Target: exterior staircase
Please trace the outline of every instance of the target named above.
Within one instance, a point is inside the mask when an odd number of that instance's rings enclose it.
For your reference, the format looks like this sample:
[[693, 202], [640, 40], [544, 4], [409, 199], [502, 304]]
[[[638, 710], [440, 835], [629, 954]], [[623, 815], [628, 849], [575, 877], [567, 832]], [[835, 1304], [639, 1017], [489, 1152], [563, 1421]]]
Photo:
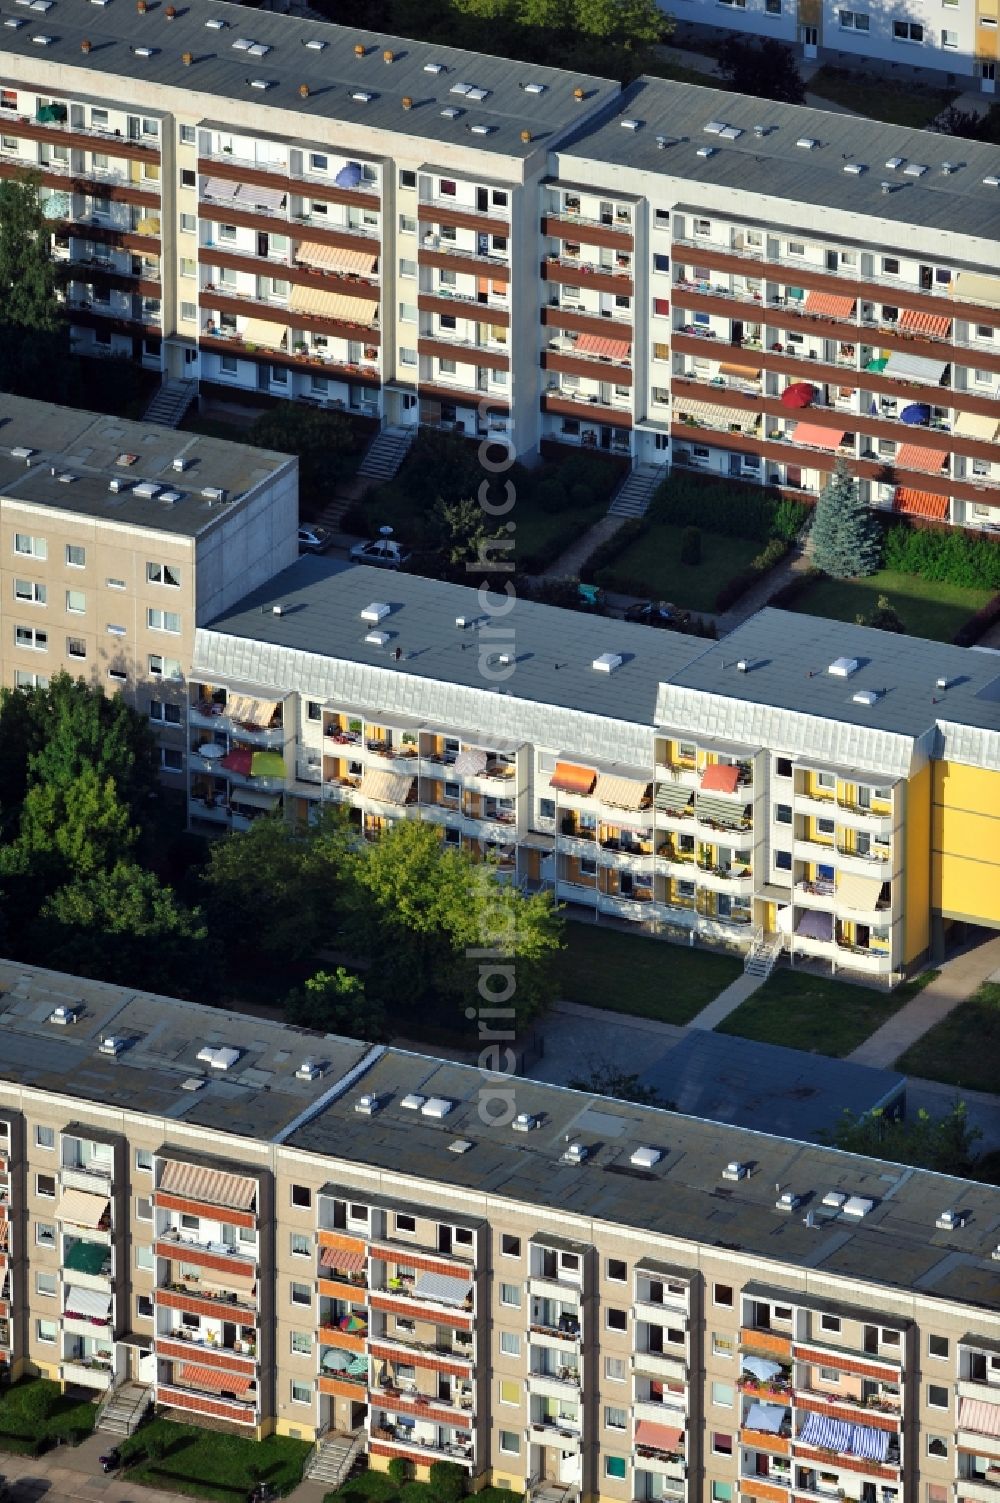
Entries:
[[382, 484], [395, 477], [413, 441], [413, 430], [387, 427], [377, 434], [360, 463], [357, 474], [360, 479]]
[[652, 465], [640, 465], [633, 469], [615, 494], [607, 515], [627, 519], [638, 519], [644, 515], [658, 486], [664, 477], [665, 469]]
[[360, 1428], [351, 1434], [335, 1433], [322, 1437], [317, 1443], [309, 1457], [303, 1474], [305, 1480], [320, 1482], [333, 1491], [349, 1478], [358, 1459], [364, 1432]]
[[183, 418], [197, 395], [197, 381], [165, 381], [157, 391], [144, 414], [143, 421], [149, 422], [171, 428], [176, 428]]
[[744, 974], [759, 978], [762, 982], [768, 979], [781, 953], [782, 944], [780, 935], [765, 935], [762, 928], [758, 927], [745, 957], [744, 966]]
[[138, 1426], [152, 1401], [152, 1390], [147, 1386], [133, 1381], [126, 1381], [109, 1391], [99, 1406], [96, 1421], [96, 1430], [121, 1438], [129, 1437]]

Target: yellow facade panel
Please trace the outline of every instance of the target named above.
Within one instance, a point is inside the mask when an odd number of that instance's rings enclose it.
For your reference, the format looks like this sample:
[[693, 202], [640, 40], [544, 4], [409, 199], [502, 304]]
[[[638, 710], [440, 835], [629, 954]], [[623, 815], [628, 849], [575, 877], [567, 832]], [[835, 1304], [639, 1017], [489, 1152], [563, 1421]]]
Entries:
[[1000, 927], [1000, 773], [945, 762], [934, 765], [931, 834], [932, 856], [932, 905], [946, 916], [965, 917]]
[[945, 761], [933, 764], [933, 802], [938, 805], [974, 811], [1000, 819], [1000, 773]]
[[907, 783], [905, 814], [905, 860], [904, 883], [905, 900], [904, 963], [909, 964], [928, 949], [930, 941], [931, 872], [931, 796], [932, 784], [931, 767], [927, 764]]
[[1000, 928], [1000, 863], [989, 866], [974, 858], [953, 854], [939, 855], [934, 855], [934, 872], [933, 895], [934, 905], [946, 916], [966, 918]]

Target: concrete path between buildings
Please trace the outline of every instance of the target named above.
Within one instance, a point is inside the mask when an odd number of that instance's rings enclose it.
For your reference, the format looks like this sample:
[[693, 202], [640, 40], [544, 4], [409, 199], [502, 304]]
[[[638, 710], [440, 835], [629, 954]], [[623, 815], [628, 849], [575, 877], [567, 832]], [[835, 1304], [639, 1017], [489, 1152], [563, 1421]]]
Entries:
[[[114, 1438], [107, 1435], [94, 1435], [77, 1447], [62, 1446], [37, 1458], [0, 1454], [0, 1474], [10, 1486], [11, 1503], [158, 1503], [177, 1503], [178, 1493], [130, 1483], [125, 1479], [103, 1473], [98, 1460], [99, 1455], [111, 1449]], [[302, 1503], [313, 1503], [303, 1498]]]
[[[847, 1057], [853, 1062], [884, 1068], [892, 1067], [908, 1048], [976, 991], [983, 981], [1000, 974], [1000, 935], [957, 955], [942, 964], [939, 976], [927, 986]], [[975, 1041], [970, 1039], [970, 1047], [975, 1047]]]
[[743, 973], [720, 993], [689, 1022], [688, 1027], [708, 1031], [713, 1030], [764, 984], [766, 978], [761, 975]]

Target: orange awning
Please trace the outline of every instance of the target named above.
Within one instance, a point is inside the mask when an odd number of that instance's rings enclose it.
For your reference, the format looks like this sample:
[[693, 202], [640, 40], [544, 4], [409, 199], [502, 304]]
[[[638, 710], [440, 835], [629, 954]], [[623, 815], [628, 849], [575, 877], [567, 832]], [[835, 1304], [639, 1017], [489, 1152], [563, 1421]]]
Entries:
[[184, 1386], [220, 1394], [225, 1393], [243, 1397], [249, 1390], [251, 1379], [248, 1375], [229, 1372], [205, 1365], [185, 1364], [180, 1366], [176, 1381]]
[[850, 316], [854, 309], [856, 300], [850, 296], [837, 294], [816, 290], [810, 290], [805, 300], [804, 311], [809, 314], [824, 315], [836, 318], [844, 318]]
[[792, 439], [794, 443], [826, 450], [835, 450], [843, 442], [845, 430], [812, 423], [797, 422]]
[[366, 1257], [363, 1252], [345, 1250], [334, 1248], [322, 1248], [320, 1263], [323, 1268], [334, 1269], [348, 1273], [361, 1271], [365, 1268]]
[[739, 770], [735, 765], [727, 764], [713, 764], [706, 767], [702, 775], [700, 786], [701, 791], [716, 791], [729, 794], [736, 791], [739, 781]]
[[674, 1452], [681, 1450], [683, 1445], [683, 1429], [659, 1424], [641, 1419], [636, 1426], [635, 1443], [639, 1446], [647, 1446], [659, 1451]]
[[629, 360], [631, 344], [601, 335], [586, 332], [580, 334], [575, 346], [576, 352], [619, 361]]
[[731, 375], [750, 380], [759, 380], [762, 373], [760, 367], [749, 366], [733, 362], [721, 362], [719, 366], [719, 374], [724, 375]]
[[597, 775], [595, 770], [564, 762], [557, 762], [549, 787], [565, 792], [586, 795], [591, 793], [596, 782]]
[[893, 505], [894, 511], [941, 520], [947, 519], [949, 510], [948, 498], [908, 487], [899, 486], [896, 490]]
[[897, 327], [901, 330], [928, 335], [939, 338], [946, 338], [951, 330], [952, 320], [950, 316], [919, 311], [914, 309], [904, 308], [900, 313]]
[[914, 444], [904, 443], [899, 449], [894, 462], [895, 468], [920, 470], [939, 474], [946, 456], [942, 451]]

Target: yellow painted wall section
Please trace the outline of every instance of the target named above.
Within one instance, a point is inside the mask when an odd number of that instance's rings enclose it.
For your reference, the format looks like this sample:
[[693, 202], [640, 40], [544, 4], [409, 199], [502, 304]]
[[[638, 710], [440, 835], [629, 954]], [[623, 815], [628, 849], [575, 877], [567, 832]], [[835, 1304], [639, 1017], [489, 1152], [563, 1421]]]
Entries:
[[906, 788], [904, 850], [905, 859], [904, 882], [904, 963], [909, 963], [928, 949], [930, 942], [931, 874], [931, 814], [932, 768], [926, 764], [908, 783]]
[[1000, 773], [947, 762], [934, 763], [931, 820], [931, 903], [947, 917], [967, 918], [1000, 928]]
[[[978, 0], [976, 11], [975, 55], [979, 58], [993, 60], [1000, 56], [1000, 30], [996, 24], [1000, 13], [1000, 7], [997, 0]], [[991, 24], [982, 25], [983, 17]]]

